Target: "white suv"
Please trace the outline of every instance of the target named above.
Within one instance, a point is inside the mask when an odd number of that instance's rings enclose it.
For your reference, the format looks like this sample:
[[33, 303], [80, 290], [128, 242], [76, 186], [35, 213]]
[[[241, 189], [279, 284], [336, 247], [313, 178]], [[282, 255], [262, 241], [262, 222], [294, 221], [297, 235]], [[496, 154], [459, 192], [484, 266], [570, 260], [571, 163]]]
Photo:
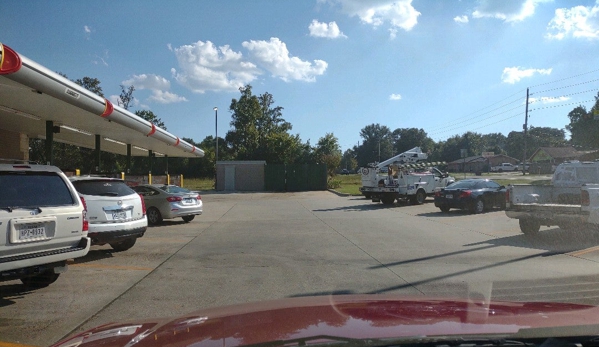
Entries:
[[55, 166], [37, 165], [9, 160], [0, 160], [0, 244], [0, 281], [19, 279], [28, 287], [44, 287], [54, 282], [67, 267], [67, 260], [84, 256], [88, 253], [91, 242], [87, 235], [88, 224], [85, 215], [85, 202], [81, 200], [74, 188], [62, 171]]
[[85, 199], [87, 206], [87, 217], [89, 221], [89, 230], [88, 234], [92, 241], [92, 245], [103, 245], [108, 243], [116, 251], [126, 251], [136, 243], [136, 239], [143, 236], [148, 227], [144, 200], [140, 195], [126, 185], [122, 179], [87, 176], [74, 176], [69, 178], [80, 195]]

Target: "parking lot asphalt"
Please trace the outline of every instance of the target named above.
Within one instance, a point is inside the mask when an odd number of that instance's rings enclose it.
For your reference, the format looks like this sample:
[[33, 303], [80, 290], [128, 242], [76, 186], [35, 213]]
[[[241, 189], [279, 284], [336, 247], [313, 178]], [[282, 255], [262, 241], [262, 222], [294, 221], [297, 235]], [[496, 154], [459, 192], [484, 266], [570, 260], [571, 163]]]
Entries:
[[474, 216], [455, 209], [444, 215], [428, 200], [424, 205], [412, 206], [397, 203], [391, 206], [373, 203], [361, 197], [342, 197], [326, 191], [294, 193], [240, 193], [203, 195], [205, 213], [189, 223], [173, 220], [149, 229], [133, 248], [125, 252], [113, 252], [109, 246], [94, 246], [87, 256], [76, 260], [57, 282], [46, 288], [28, 291], [18, 281], [0, 282], [0, 346], [17, 343], [38, 346], [48, 345], [66, 336], [108, 322], [179, 315], [202, 308], [300, 296], [361, 293], [372, 294], [392, 293], [413, 296], [458, 297], [482, 296], [499, 300], [552, 301], [599, 304], [599, 278], [596, 268], [599, 257], [599, 234], [583, 230], [568, 233], [557, 228], [545, 228], [534, 238], [520, 234], [517, 222], [506, 217], [504, 212], [496, 210]]

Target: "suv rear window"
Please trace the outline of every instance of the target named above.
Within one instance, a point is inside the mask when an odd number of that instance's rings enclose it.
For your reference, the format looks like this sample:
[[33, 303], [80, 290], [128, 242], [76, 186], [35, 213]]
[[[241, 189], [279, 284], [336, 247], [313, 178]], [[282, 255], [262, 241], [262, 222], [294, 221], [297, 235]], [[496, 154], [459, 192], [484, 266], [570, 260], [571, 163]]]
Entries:
[[31, 208], [49, 206], [57, 206], [74, 205], [75, 201], [67, 184], [58, 174], [50, 172], [0, 172], [0, 208]]
[[78, 192], [84, 195], [103, 196], [118, 197], [131, 195], [137, 193], [127, 186], [124, 182], [115, 180], [81, 180], [72, 182]]

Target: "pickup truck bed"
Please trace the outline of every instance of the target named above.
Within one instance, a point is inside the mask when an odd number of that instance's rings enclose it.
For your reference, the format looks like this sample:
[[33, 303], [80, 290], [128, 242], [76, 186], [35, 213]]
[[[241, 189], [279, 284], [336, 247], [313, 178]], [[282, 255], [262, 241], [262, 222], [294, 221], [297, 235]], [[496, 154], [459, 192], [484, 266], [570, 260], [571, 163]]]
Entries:
[[587, 206], [581, 205], [581, 197], [582, 191], [589, 192], [590, 187], [565, 187], [526, 185], [509, 185], [508, 190], [506, 209], [506, 215], [511, 218], [518, 219], [522, 233], [536, 233], [541, 225], [552, 226], [556, 225], [563, 229], [573, 229], [588, 226], [596, 226], [595, 222], [589, 218], [591, 209]]

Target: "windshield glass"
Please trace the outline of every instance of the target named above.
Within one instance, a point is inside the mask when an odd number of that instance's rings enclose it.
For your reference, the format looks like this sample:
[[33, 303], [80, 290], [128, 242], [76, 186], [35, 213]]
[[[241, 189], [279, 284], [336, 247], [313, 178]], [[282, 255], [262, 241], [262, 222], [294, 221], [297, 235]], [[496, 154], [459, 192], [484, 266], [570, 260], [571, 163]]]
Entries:
[[[340, 343], [370, 345], [388, 338], [412, 337], [415, 344], [431, 336], [457, 337], [449, 346], [458, 347], [459, 339], [496, 334], [500, 339], [531, 334], [548, 335], [583, 331], [577, 326], [599, 327], [599, 0], [311, 0], [29, 1], [5, 0], [0, 3], [0, 165], [27, 174], [0, 174], [0, 345], [48, 346], [72, 337], [64, 346], [100, 345], [225, 347]], [[63, 172], [70, 182], [36, 173], [34, 162]], [[66, 216], [55, 204], [76, 204], [77, 213]], [[71, 196], [58, 188], [75, 186]]]

